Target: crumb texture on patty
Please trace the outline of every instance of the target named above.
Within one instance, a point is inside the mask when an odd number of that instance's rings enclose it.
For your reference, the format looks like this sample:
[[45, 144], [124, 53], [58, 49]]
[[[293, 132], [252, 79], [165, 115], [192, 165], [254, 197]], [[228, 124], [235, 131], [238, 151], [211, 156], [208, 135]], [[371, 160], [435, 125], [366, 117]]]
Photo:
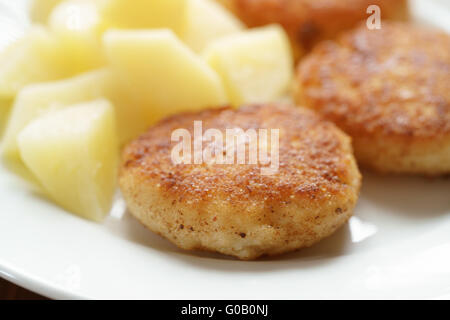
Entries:
[[249, 26], [254, 27], [274, 23], [280, 23], [290, 35], [293, 43], [299, 53], [310, 50], [317, 42], [326, 39], [331, 39], [341, 32], [352, 28], [369, 17], [366, 10], [371, 4], [380, 6], [382, 20], [406, 20], [408, 16], [408, 2], [404, 0], [218, 0], [229, 8]]
[[[271, 104], [245, 107], [238, 110], [224, 108], [174, 116], [164, 120], [127, 146], [124, 152], [120, 180], [120, 186], [129, 206], [131, 213], [150, 229], [164, 236], [182, 248], [216, 251], [245, 259], [252, 259], [264, 254], [271, 255], [289, 251], [310, 245], [331, 234], [350, 217], [358, 196], [360, 184], [360, 175], [353, 156], [350, 138], [331, 123], [324, 121], [312, 112], [306, 109]], [[275, 175], [261, 175], [261, 165], [187, 164], [173, 165], [170, 153], [175, 143], [171, 141], [171, 132], [182, 127], [193, 133], [194, 123], [197, 119], [203, 121], [203, 130], [214, 128], [223, 131], [234, 128], [249, 129], [279, 129], [279, 170]]]
[[381, 171], [437, 174], [450, 172], [450, 35], [437, 30], [402, 23], [384, 23], [382, 29], [370, 31], [364, 26], [344, 34], [336, 41], [330, 41], [320, 44], [301, 63], [297, 72], [296, 101], [320, 112], [324, 116], [337, 124], [353, 137], [356, 154], [360, 161]]

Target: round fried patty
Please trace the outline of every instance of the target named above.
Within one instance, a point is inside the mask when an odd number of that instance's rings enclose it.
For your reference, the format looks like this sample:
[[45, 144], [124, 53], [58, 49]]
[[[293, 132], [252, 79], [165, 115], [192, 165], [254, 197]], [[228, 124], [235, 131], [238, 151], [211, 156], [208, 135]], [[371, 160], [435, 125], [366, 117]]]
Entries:
[[[244, 107], [238, 110], [226, 108], [177, 115], [162, 121], [125, 148], [120, 175], [120, 187], [132, 214], [151, 230], [165, 237], [183, 249], [195, 249], [215, 251], [243, 259], [253, 259], [263, 255], [274, 255], [309, 246], [330, 235], [349, 219], [357, 201], [361, 178], [353, 156], [350, 138], [330, 122], [324, 121], [312, 111], [287, 105], [268, 104]], [[194, 121], [202, 121], [203, 130], [213, 128], [224, 132], [228, 129], [279, 129], [279, 169], [271, 175], [262, 174], [261, 169], [266, 164], [174, 164], [171, 155], [175, 143], [170, 140], [175, 129], [185, 128], [193, 134]], [[263, 143], [257, 146], [262, 149]]]
[[286, 30], [291, 38], [297, 57], [301, 56], [305, 51], [309, 51], [315, 44], [324, 39], [332, 39], [341, 32], [353, 28], [370, 17], [366, 9], [371, 5], [376, 5], [380, 7], [382, 21], [393, 19], [398, 20], [406, 20], [408, 16], [408, 0], [218, 0], [229, 8], [249, 26], [253, 27], [276, 23], [281, 24]]
[[319, 112], [353, 137], [354, 146], [357, 159], [364, 165], [385, 172], [412, 173], [431, 175], [450, 174], [450, 36], [442, 31], [400, 23], [385, 23], [382, 29], [370, 31], [364, 26], [345, 34], [337, 42], [326, 42], [318, 46], [299, 66], [297, 74], [297, 101]]

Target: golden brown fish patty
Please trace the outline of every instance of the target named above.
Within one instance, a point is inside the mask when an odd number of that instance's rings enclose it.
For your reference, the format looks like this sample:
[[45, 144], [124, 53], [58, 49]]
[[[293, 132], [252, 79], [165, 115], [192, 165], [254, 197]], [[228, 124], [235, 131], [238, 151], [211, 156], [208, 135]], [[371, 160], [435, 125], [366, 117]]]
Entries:
[[[238, 110], [226, 108], [177, 115], [162, 121], [125, 148], [120, 175], [120, 187], [132, 214], [151, 230], [165, 237], [183, 249], [196, 249], [214, 251], [244, 259], [253, 259], [263, 255], [274, 255], [309, 246], [330, 235], [349, 219], [357, 201], [361, 178], [352, 151], [350, 138], [330, 122], [325, 121], [311, 111], [306, 109], [272, 104], [244, 107]], [[279, 171], [272, 175], [261, 175], [261, 165], [188, 164], [174, 165], [171, 158], [172, 147], [171, 134], [175, 129], [184, 128], [193, 133], [193, 123], [201, 119], [204, 131], [212, 127], [223, 131], [233, 128], [252, 129], [279, 129]]]
[[450, 173], [450, 35], [437, 30], [400, 23], [384, 24], [383, 29], [370, 31], [364, 26], [345, 34], [336, 42], [323, 42], [300, 64], [297, 74], [297, 101], [319, 112], [352, 136], [357, 159], [364, 165], [383, 172], [410, 173], [429, 175], [437, 175]]
[[332, 39], [341, 32], [353, 28], [370, 16], [367, 12], [367, 8], [371, 5], [377, 5], [381, 8], [381, 20], [406, 20], [408, 16], [408, 0], [402, 0], [218, 0], [229, 8], [249, 26], [253, 27], [275, 23], [281, 24], [286, 30], [291, 38], [297, 57], [308, 51], [318, 42], [325, 39]]

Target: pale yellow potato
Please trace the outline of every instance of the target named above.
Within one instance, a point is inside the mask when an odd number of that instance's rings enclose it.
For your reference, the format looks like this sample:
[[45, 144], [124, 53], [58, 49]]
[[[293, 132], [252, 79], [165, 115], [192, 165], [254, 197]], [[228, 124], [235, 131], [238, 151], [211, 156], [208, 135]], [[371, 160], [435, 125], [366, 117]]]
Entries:
[[101, 45], [101, 35], [105, 28], [99, 7], [95, 1], [91, 0], [71, 0], [63, 2], [55, 7], [49, 18], [49, 26], [55, 39], [63, 52], [61, 63], [68, 73], [73, 74], [92, 69], [98, 68], [106, 64]]
[[150, 124], [166, 116], [184, 111], [201, 109], [207, 107], [215, 107], [227, 103], [225, 92], [218, 75], [199, 57], [195, 54], [176, 37], [174, 33], [167, 29], [159, 30], [133, 31], [108, 31], [104, 37], [104, 44], [107, 56], [116, 76], [119, 80], [123, 90], [130, 92], [130, 105], [138, 105], [144, 112], [145, 122]]
[[200, 54], [210, 42], [226, 35], [232, 34], [243, 30], [244, 26], [240, 21], [224, 8], [213, 0], [188, 0], [187, 17], [187, 21], [185, 29], [183, 33], [182, 39], [191, 49]]
[[169, 28], [178, 33], [182, 32], [186, 19], [187, 0], [108, 0], [103, 7], [103, 14], [106, 24], [113, 27], [121, 28], [147, 29], [152, 28]]
[[34, 27], [26, 33], [24, 37], [13, 43], [4, 50], [0, 55], [0, 98], [13, 98], [22, 87], [30, 83], [53, 80], [64, 76], [64, 70], [61, 70], [59, 63], [57, 45], [53, 38], [48, 31], [41, 27]]
[[2, 137], [5, 126], [8, 118], [12, 103], [10, 99], [0, 99], [0, 138]]
[[155, 121], [156, 116], [152, 116], [152, 112], [159, 115], [165, 111], [149, 109], [148, 104], [142, 102], [139, 96], [136, 96], [132, 90], [128, 90], [114, 74], [110, 69], [106, 68], [89, 72], [67, 79], [51, 82], [28, 85], [20, 91], [13, 105], [9, 120], [6, 126], [1, 148], [2, 157], [7, 160], [8, 164], [15, 167], [19, 164], [20, 174], [26, 173], [20, 165], [21, 160], [17, 143], [17, 137], [21, 130], [30, 122], [41, 115], [57, 109], [63, 109], [70, 105], [100, 98], [105, 98], [111, 101], [114, 105], [117, 117], [117, 127], [120, 144], [124, 144], [144, 131]]
[[116, 187], [116, 178], [118, 162], [118, 144], [116, 134], [114, 109], [107, 100], [99, 100], [88, 103], [74, 106], [44, 115], [30, 123], [20, 134], [18, 138], [20, 152], [25, 164], [33, 173], [52, 199], [64, 208], [82, 217], [96, 221], [100, 221], [109, 212]]
[[30, 17], [32, 21], [32, 22], [46, 24], [51, 13], [54, 7], [56, 7], [63, 0], [32, 0], [30, 8]]
[[17, 142], [17, 137], [21, 130], [31, 121], [37, 117], [52, 110], [64, 108], [69, 105], [100, 98], [105, 96], [110, 89], [111, 83], [111, 73], [107, 70], [100, 70], [81, 75], [73, 78], [60, 81], [29, 85], [20, 91], [14, 103], [2, 143], [2, 154], [7, 160], [11, 160], [15, 162], [20, 161], [20, 157]]
[[62, 21], [65, 15], [60, 16], [57, 11], [53, 23], [53, 31], [39, 26], [33, 27], [21, 38], [7, 47], [0, 54], [0, 99], [13, 98], [25, 85], [62, 79], [100, 67], [106, 63], [102, 51], [99, 33], [96, 41], [93, 30], [91, 35], [89, 30], [82, 30], [72, 31], [62, 29]]
[[209, 64], [220, 76], [224, 84], [229, 98], [234, 106], [251, 103], [259, 103], [272, 101], [287, 93], [290, 86], [293, 74], [293, 59], [288, 37], [282, 28], [276, 25], [253, 29], [228, 36], [211, 43], [205, 50], [204, 57]]

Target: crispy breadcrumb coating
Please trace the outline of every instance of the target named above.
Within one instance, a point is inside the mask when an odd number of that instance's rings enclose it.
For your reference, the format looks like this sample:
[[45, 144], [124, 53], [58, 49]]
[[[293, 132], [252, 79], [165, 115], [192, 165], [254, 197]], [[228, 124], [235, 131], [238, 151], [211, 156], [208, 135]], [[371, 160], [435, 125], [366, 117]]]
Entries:
[[[243, 259], [254, 259], [262, 255], [274, 255], [309, 246], [330, 235], [349, 219], [357, 201], [361, 178], [353, 156], [350, 138], [331, 123], [325, 121], [307, 109], [271, 104], [245, 107], [238, 110], [225, 108], [178, 115], [164, 120], [127, 146], [123, 154], [123, 163], [120, 175], [120, 186], [132, 214], [151, 230], [165, 237], [183, 249], [215, 251]], [[214, 128], [223, 131], [228, 128], [257, 129], [279, 129], [279, 171], [272, 175], [261, 175], [261, 164], [252, 165], [188, 164], [174, 165], [171, 160], [171, 134], [175, 129], [184, 128], [192, 132], [194, 120], [203, 120], [203, 129]]]
[[401, 23], [385, 23], [382, 29], [369, 31], [365, 26], [345, 34], [335, 42], [324, 42], [302, 61], [297, 72], [296, 98], [298, 102], [314, 109], [336, 124], [353, 137], [355, 152], [358, 159], [363, 165], [385, 172], [412, 173], [428, 175], [437, 175], [450, 173], [450, 36], [442, 31]]

